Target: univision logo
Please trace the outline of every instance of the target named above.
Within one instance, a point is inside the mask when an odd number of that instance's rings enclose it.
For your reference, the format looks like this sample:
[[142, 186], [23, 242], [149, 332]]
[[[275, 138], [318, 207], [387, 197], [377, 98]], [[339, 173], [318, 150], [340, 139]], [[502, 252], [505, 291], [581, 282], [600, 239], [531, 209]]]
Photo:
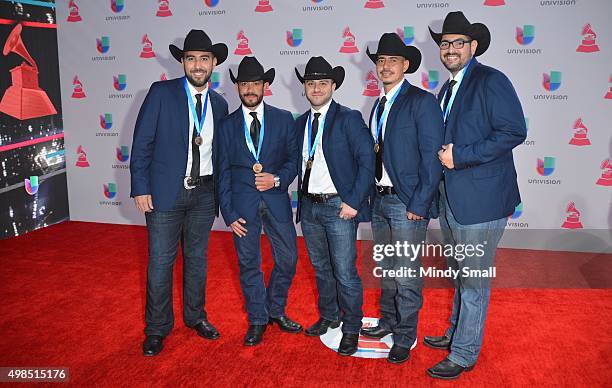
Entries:
[[117, 76], [113, 76], [113, 85], [116, 91], [121, 91], [125, 90], [127, 83], [125, 74], [118, 74]]
[[98, 39], [96, 39], [98, 53], [106, 53], [109, 51], [110, 47], [110, 40], [108, 36], [103, 36]]
[[118, 161], [122, 162], [126, 162], [129, 158], [129, 147], [127, 146], [121, 146], [116, 148], [116, 157]]
[[[556, 158], [547, 156], [542, 159], [537, 157], [537, 164], [536, 169], [539, 175], [544, 176], [550, 176], [555, 170], [556, 166]], [[561, 179], [541, 179], [537, 178], [533, 179], [528, 179], [528, 183], [533, 184], [548, 184], [557, 185], [561, 184]]]
[[219, 4], [219, 0], [205, 0], [205, 4], [209, 7], [215, 7]]
[[550, 74], [546, 73], [543, 73], [543, 87], [548, 91], [556, 91], [561, 85], [562, 77], [562, 73], [559, 71], [551, 71]]
[[523, 211], [523, 203], [521, 202], [516, 206], [514, 211], [512, 215], [510, 215], [509, 219], [517, 219], [522, 215]]
[[293, 31], [287, 31], [286, 34], [286, 40], [289, 46], [291, 47], [295, 47], [299, 46], [302, 42], [302, 29], [298, 28], [295, 28], [291, 30]]
[[531, 25], [524, 25], [523, 28], [519, 27], [516, 27], [516, 41], [521, 45], [527, 45], [533, 42], [535, 38], [535, 26]]
[[[223, 15], [227, 14], [225, 9], [212, 9], [210, 10], [203, 10], [198, 12], [199, 16], [208, 16]], [[219, 4], [220, 0], [204, 0], [205, 5], [209, 8], [216, 8]]]
[[108, 130], [112, 128], [112, 114], [108, 113], [104, 113], [104, 114], [99, 116], [100, 118], [100, 125], [102, 129]]
[[423, 71], [421, 79], [423, 87], [429, 90], [431, 90], [435, 89], [438, 85], [439, 81], [438, 80], [438, 71], [434, 70], [431, 70], [426, 73], [424, 72]]
[[111, 0], [111, 8], [114, 13], [118, 13], [122, 11], [124, 8], [124, 0]]
[[403, 40], [404, 44], [408, 45], [412, 43], [414, 39], [414, 30], [413, 26], [404, 26], [403, 29], [398, 28], [396, 32], [397, 32], [398, 36]]
[[529, 226], [528, 222], [513, 222], [510, 220], [515, 220], [519, 218], [520, 218], [523, 213], [523, 203], [521, 202], [516, 206], [514, 211], [508, 218], [507, 226], [509, 227], [516, 228], [528, 228]]
[[555, 170], [555, 167], [556, 161], [555, 157], [545, 157], [542, 159], [538, 158], [537, 161], [537, 172], [542, 176], [548, 176], [552, 174]]
[[111, 182], [112, 183], [104, 184], [103, 183], [104, 196], [109, 199], [111, 199], [115, 197], [117, 193], [116, 184]]
[[24, 184], [26, 192], [30, 195], [34, 195], [38, 192], [39, 184], [38, 176], [31, 176], [28, 180], [27, 177], [24, 181]]

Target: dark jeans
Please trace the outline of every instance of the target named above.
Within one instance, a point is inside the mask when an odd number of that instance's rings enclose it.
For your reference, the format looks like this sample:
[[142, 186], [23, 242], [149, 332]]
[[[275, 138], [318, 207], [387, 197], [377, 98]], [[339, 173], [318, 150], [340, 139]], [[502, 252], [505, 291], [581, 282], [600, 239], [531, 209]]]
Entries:
[[[270, 212], [264, 201], [260, 201], [258, 214], [254, 220], [248, 220], [244, 226], [248, 231], [245, 237], [239, 237], [234, 234], [234, 241], [238, 257], [240, 273], [240, 282], [245, 301], [250, 325], [264, 325], [268, 323], [270, 317], [279, 317], [285, 315], [285, 309], [289, 288], [295, 274], [297, 262], [297, 247], [295, 227], [293, 221], [285, 222], [278, 222]], [[260, 242], [262, 227], [271, 244], [274, 264], [267, 289], [264, 282], [264, 277], [261, 267], [261, 255]]]
[[[379, 264], [382, 269], [397, 270], [404, 268], [416, 271], [416, 277], [406, 277], [398, 276], [394, 277], [384, 276], [381, 280], [381, 295], [380, 300], [381, 318], [378, 324], [387, 330], [392, 331], [394, 343], [405, 348], [410, 348], [416, 339], [418, 319], [418, 314], [423, 304], [422, 289], [422, 280], [419, 273], [421, 265], [420, 253], [412, 260], [404, 256], [385, 257]], [[375, 244], [390, 244], [394, 245], [397, 243], [420, 244], [425, 240], [427, 227], [429, 220], [425, 219], [417, 221], [408, 220], [406, 206], [396, 194], [383, 196], [376, 195], [373, 206], [372, 229]]]
[[353, 220], [344, 220], [339, 217], [341, 199], [337, 197], [325, 203], [313, 203], [309, 198], [303, 198], [301, 204], [301, 226], [310, 259], [315, 270], [318, 293], [318, 306], [320, 317], [330, 320], [343, 319], [342, 332], [347, 333], [359, 333], [362, 323], [363, 288], [356, 265], [357, 258], [356, 243], [357, 223]]
[[[484, 333], [484, 329], [490, 298], [491, 279], [485, 278], [460, 276], [455, 283], [455, 290], [450, 325], [445, 334], [448, 338], [452, 338], [449, 360], [464, 367], [475, 365], [481, 350]], [[487, 222], [469, 225], [459, 224], [455, 219], [447, 200], [444, 181], [440, 186], [440, 225], [445, 244], [466, 244], [475, 245], [480, 244], [484, 245], [483, 254], [477, 257], [465, 258], [461, 260], [456, 257], [447, 257], [448, 266], [455, 270], [461, 270], [467, 268], [474, 270], [485, 270], [495, 265], [496, 249], [505, 229], [507, 219], [503, 218]]]
[[146, 307], [145, 317], [146, 325], [145, 334], [166, 336], [171, 332], [174, 322], [172, 290], [173, 268], [178, 251], [179, 240], [182, 240], [182, 251], [184, 260], [183, 283], [183, 318], [186, 325], [192, 327], [206, 319], [206, 313], [204, 309], [207, 268], [207, 250], [209, 237], [215, 216], [213, 184], [209, 183], [190, 190], [180, 189], [173, 209], [169, 211], [154, 211], [146, 214], [149, 248]]

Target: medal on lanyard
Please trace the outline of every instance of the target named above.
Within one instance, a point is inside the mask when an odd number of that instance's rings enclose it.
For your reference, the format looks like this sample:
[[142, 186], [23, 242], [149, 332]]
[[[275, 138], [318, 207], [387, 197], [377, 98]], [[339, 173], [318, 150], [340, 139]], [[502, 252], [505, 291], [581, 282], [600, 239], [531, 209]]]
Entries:
[[312, 113], [310, 113], [307, 121], [308, 125], [308, 159], [306, 163], [306, 169], [311, 169], [313, 165], [313, 160], [317, 145], [321, 138], [324, 129], [325, 115], [320, 122], [319, 127], [322, 130], [318, 130], [315, 138], [313, 143], [311, 143], [312, 133], [312, 127], [311, 129], [312, 123]]
[[[378, 142], [378, 139], [380, 132], [393, 103], [397, 97], [401, 89], [401, 86], [389, 101], [384, 108], [383, 112], [379, 121], [376, 128], [377, 128], [376, 133], [374, 137], [374, 150], [377, 154], [380, 150], [380, 146]], [[374, 117], [378, 117], [378, 111], [380, 103], [380, 99], [374, 113]]]
[[199, 122], [197, 120], [197, 114], [189, 88], [187, 83], [187, 79], [184, 77], [184, 86], [187, 96], [192, 117], [193, 117], [197, 135], [194, 141], [197, 146], [201, 146], [203, 144], [203, 140], [201, 136], [201, 132], [206, 118], [208, 101], [209, 96], [209, 92], [207, 91], [203, 107], [203, 110], [201, 118]]
[[245, 118], [243, 118], [244, 122], [244, 128], [247, 145], [250, 151], [254, 157], [257, 162], [251, 167], [255, 173], [259, 173], [263, 171], [263, 166], [259, 160], [261, 150], [265, 131], [265, 120], [262, 114], [261, 127], [258, 142], [258, 148], [256, 152], [254, 146], [250, 133], [247, 127]]

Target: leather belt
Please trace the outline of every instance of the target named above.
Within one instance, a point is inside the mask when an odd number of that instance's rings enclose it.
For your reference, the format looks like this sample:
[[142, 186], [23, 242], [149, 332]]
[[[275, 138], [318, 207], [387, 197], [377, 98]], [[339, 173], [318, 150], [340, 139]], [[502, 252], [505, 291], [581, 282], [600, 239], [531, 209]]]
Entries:
[[392, 195], [396, 194], [396, 190], [391, 186], [378, 186], [377, 184], [376, 189], [377, 193], [382, 196], [388, 195]]
[[329, 194], [314, 194], [308, 193], [304, 195], [304, 196], [309, 199], [314, 203], [325, 203], [339, 196], [337, 193]]
[[213, 180], [213, 175], [205, 175], [207, 176], [191, 177], [189, 176], [184, 178], [184, 187], [188, 190], [192, 189], [196, 187], [200, 186]]

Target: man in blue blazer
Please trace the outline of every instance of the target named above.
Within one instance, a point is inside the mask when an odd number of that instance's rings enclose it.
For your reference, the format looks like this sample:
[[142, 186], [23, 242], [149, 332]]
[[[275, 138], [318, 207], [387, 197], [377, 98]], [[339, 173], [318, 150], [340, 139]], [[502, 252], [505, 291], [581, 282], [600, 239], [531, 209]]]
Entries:
[[485, 322], [490, 296], [490, 270], [494, 265], [496, 248], [505, 228], [507, 217], [521, 201], [518, 188], [512, 150], [524, 141], [526, 134], [523, 111], [515, 90], [506, 76], [497, 70], [479, 63], [475, 58], [486, 51], [490, 42], [490, 32], [484, 24], [469, 22], [462, 12], [451, 12], [446, 16], [441, 33], [429, 32], [439, 48], [441, 61], [450, 72], [450, 79], [442, 86], [438, 98], [445, 117], [445, 143], [439, 151], [439, 159], [444, 168], [444, 179], [440, 187], [440, 222], [445, 243], [461, 247], [471, 245], [482, 245], [479, 254], [473, 257], [453, 256], [447, 258], [449, 268], [462, 271], [466, 268], [478, 271], [484, 277], [460, 276], [455, 283], [455, 294], [449, 328], [443, 336], [423, 338], [425, 345], [438, 349], [450, 350], [450, 354], [442, 361], [427, 371], [434, 378], [453, 379], [474, 367], [481, 349]]
[[209, 323], [204, 309], [207, 266], [207, 250], [209, 235], [219, 206], [214, 186], [219, 174], [214, 167], [218, 155], [216, 140], [219, 121], [228, 113], [227, 103], [221, 96], [207, 87], [212, 70], [227, 58], [227, 45], [220, 43], [214, 45], [203, 30], [191, 30], [185, 39], [183, 50], [170, 44], [170, 50], [175, 59], [183, 64], [185, 77], [166, 81], [155, 82], [151, 87], [141, 107], [134, 130], [130, 168], [131, 176], [131, 194], [138, 209], [145, 213], [148, 233], [149, 251], [145, 320], [146, 324], [143, 352], [145, 356], [154, 356], [162, 350], [164, 338], [169, 335], [173, 327], [172, 286], [173, 266], [181, 240], [184, 262], [183, 318], [186, 325], [192, 328], [202, 337], [208, 339], [219, 339], [219, 332]]
[[[429, 218], [437, 217], [436, 198], [442, 169], [437, 158], [437, 152], [442, 144], [444, 131], [440, 109], [433, 95], [411, 84], [404, 79], [404, 74], [416, 72], [421, 62], [421, 52], [415, 46], [406, 46], [396, 33], [385, 33], [379, 40], [377, 52], [371, 55], [368, 48], [366, 53], [376, 65], [377, 74], [384, 86], [384, 95], [376, 101], [370, 116], [370, 130], [375, 143], [376, 158], [373, 203], [372, 228], [375, 246], [404, 244], [420, 248], [425, 239]], [[401, 363], [408, 360], [411, 347], [416, 342], [418, 314], [423, 304], [420, 252], [411, 257], [396, 251], [394, 255], [384, 257], [380, 263], [383, 270], [395, 270], [393, 277], [382, 272], [380, 307], [382, 316], [377, 326], [362, 329], [362, 334], [379, 339], [393, 332], [394, 344], [388, 355], [388, 362]]]
[[336, 328], [342, 323], [343, 336], [338, 349], [339, 355], [350, 355], [356, 352], [363, 313], [363, 288], [356, 264], [357, 257], [356, 236], [358, 222], [370, 220], [369, 194], [374, 176], [374, 156], [372, 140], [360, 112], [344, 107], [333, 100], [332, 95], [343, 83], [345, 72], [341, 66], [333, 67], [321, 56], [311, 58], [306, 65], [304, 77], [295, 69], [298, 78], [304, 85], [305, 94], [312, 107], [296, 120], [295, 132], [301, 158], [298, 164], [298, 207], [295, 222], [300, 222], [311, 262], [315, 270], [318, 293], [319, 320], [305, 331], [308, 336], [319, 336], [325, 334], [329, 327]]
[[[295, 273], [297, 261], [296, 231], [293, 222], [288, 187], [297, 175], [297, 148], [293, 129], [294, 121], [291, 113], [263, 103], [264, 90], [274, 80], [274, 68], [266, 72], [255, 57], [244, 57], [240, 64], [236, 78], [230, 70], [230, 77], [236, 85], [242, 105], [222, 121], [220, 135], [220, 154], [218, 159], [220, 207], [225, 223], [232, 228], [239, 264], [241, 285], [248, 315], [249, 325], [244, 341], [244, 345], [250, 346], [259, 344], [268, 323], [276, 323], [284, 332], [297, 333], [303, 330], [301, 326], [287, 317], [285, 313], [288, 291]], [[261, 264], [260, 235], [263, 228], [271, 243], [274, 262], [274, 267], [266, 289]]]

